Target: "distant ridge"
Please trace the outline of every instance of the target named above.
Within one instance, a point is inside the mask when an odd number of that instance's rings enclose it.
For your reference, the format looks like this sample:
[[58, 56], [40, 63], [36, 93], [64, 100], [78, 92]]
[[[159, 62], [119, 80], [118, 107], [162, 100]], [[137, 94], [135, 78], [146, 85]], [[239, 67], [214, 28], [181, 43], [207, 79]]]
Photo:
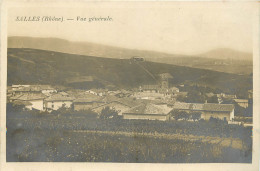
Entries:
[[223, 48], [218, 48], [220, 49], [215, 49], [207, 52], [200, 55], [198, 56], [206, 58], [224, 59], [243, 60], [247, 60], [251, 61], [253, 60], [252, 57], [253, 57], [252, 53], [248, 53], [234, 50], [233, 49]]
[[77, 42], [69, 41], [64, 39], [56, 38], [49, 38], [27, 37], [13, 36], [8, 38], [8, 48], [27, 48], [45, 50], [74, 54], [102, 57], [111, 58], [122, 58], [126, 59], [130, 58], [134, 56], [141, 56], [150, 59], [158, 58], [162, 59], [172, 57], [170, 58], [179, 57], [199, 57], [206, 58], [225, 59], [244, 60], [248, 60], [252, 61], [252, 54], [250, 53], [242, 52], [235, 50], [224, 48], [215, 49], [202, 54], [190, 56], [187, 55], [171, 54], [161, 52], [142, 50], [137, 50], [117, 47], [87, 42]]
[[58, 38], [47, 38], [25, 37], [21, 37], [15, 36], [8, 38], [8, 48], [26, 48], [59, 52], [63, 53], [81, 55], [99, 57], [119, 59], [129, 59], [135, 56], [139, 56], [145, 58], [146, 61], [150, 61], [159, 63], [163, 63], [196, 68], [205, 69], [222, 72], [240, 74], [251, 74], [253, 70], [252, 59], [252, 54], [224, 48], [216, 49], [210, 51], [196, 56], [179, 55], [175, 54], [169, 54], [160, 52], [141, 50], [130, 49], [110, 46], [87, 42], [73, 42]]
[[60, 52], [74, 54], [92, 56], [110, 58], [119, 58], [128, 59], [134, 56], [141, 56], [145, 58], [172, 57], [183, 56], [185, 55], [175, 55], [159, 52], [141, 50], [137, 50], [117, 47], [99, 44], [87, 42], [73, 42], [58, 38], [45, 38], [27, 37], [23, 37], [16, 36], [12, 37], [8, 37], [8, 48], [29, 48], [33, 49], [46, 50]]

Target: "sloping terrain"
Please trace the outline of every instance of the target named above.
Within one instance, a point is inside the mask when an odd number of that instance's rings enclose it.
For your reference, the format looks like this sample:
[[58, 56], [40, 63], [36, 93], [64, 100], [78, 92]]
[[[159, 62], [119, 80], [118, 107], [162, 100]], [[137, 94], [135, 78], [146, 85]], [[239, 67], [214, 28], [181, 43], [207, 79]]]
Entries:
[[[40, 84], [63, 85], [68, 84], [67, 80], [78, 77], [77, 81], [90, 75], [93, 79], [92, 85], [97, 85], [101, 87], [111, 85], [123, 88], [133, 88], [145, 84], [155, 84], [159, 81], [158, 74], [165, 73], [170, 73], [174, 78], [169, 82], [175, 85], [182, 83], [198, 84], [215, 88], [219, 88], [224, 91], [228, 90], [237, 91], [235, 90], [244, 91], [252, 88], [252, 76], [246, 75], [227, 74], [227, 73], [194, 68], [167, 64], [144, 61], [145, 62], [137, 62], [131, 59], [117, 59], [97, 57], [62, 53], [58, 52], [32, 49], [18, 48], [8, 48], [8, 85], [15, 84]], [[79, 86], [85, 86], [83, 84]]]

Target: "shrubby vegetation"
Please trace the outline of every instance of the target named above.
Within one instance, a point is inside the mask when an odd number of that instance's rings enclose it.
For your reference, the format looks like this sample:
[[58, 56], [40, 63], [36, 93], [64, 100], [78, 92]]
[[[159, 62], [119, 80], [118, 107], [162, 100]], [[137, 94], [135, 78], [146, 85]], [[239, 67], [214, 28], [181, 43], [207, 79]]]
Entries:
[[105, 107], [101, 112], [99, 118], [102, 119], [119, 119], [122, 117], [119, 116], [117, 111], [113, 109], [110, 109], [110, 107]]
[[[73, 113], [68, 113], [68, 109], [62, 109], [58, 111], [63, 113], [58, 113], [42, 114], [31, 111], [22, 111], [18, 108], [13, 108], [9, 105], [7, 116], [7, 161], [81, 161], [126, 162], [251, 162], [251, 150], [252, 146], [251, 135], [252, 130], [238, 125], [229, 125], [223, 122], [217, 120], [192, 122], [171, 120], [166, 122], [162, 121], [132, 120], [116, 119], [113, 117], [117, 115], [112, 109], [105, 109], [102, 111], [104, 116], [103, 119], [95, 117], [91, 115], [92, 111], [81, 111]], [[214, 145], [199, 141], [194, 142], [179, 140], [167, 140], [151, 138], [139, 137], [132, 138], [121, 135], [109, 135], [97, 134], [70, 132], [76, 130], [108, 131], [116, 133], [120, 131], [135, 134], [135, 133], [152, 134], [176, 134], [202, 136], [236, 138], [241, 139], [247, 150], [237, 150], [230, 147], [223, 147], [219, 145]], [[198, 113], [191, 115], [195, 119]]]
[[[63, 131], [62, 130], [54, 131], [36, 129], [34, 130], [20, 130], [19, 132], [7, 133], [7, 161], [11, 162], [15, 161], [24, 162], [41, 162], [45, 161], [60, 162], [128, 162], [145, 163], [149, 162], [162, 163], [229, 163], [233, 162], [238, 163], [248, 163], [252, 161], [250, 151], [243, 151], [229, 147], [224, 147], [217, 144], [214, 145], [199, 141], [170, 140], [144, 137], [130, 137], [119, 135], [114, 135], [114, 136], [102, 134], [83, 133]], [[19, 141], [19, 146], [15, 144]]]
[[200, 120], [201, 116], [201, 113], [199, 112], [191, 112], [189, 113], [184, 111], [178, 110], [173, 110], [170, 114], [172, 119], [173, 117], [176, 120], [183, 119], [181, 120], [186, 120], [193, 119], [191, 120], [196, 121]]

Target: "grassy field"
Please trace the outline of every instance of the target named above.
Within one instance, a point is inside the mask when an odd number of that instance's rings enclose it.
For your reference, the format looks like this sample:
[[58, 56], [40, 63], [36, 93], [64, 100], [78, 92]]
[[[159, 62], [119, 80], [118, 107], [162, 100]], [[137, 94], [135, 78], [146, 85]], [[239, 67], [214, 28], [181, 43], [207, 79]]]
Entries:
[[[80, 115], [46, 115], [18, 113], [8, 113], [7, 118], [7, 162], [46, 162], [50, 161], [57, 162], [123, 162], [178, 163], [250, 163], [252, 159], [252, 143], [248, 129], [237, 127], [232, 127], [226, 126], [226, 130], [229, 129], [229, 134], [219, 132], [221, 129], [216, 126], [206, 127], [207, 123], [201, 123], [202, 127], [198, 127], [198, 123], [189, 123], [189, 126], [183, 122], [139, 121], [117, 120], [103, 120], [88, 116]], [[214, 130], [220, 134], [214, 133]]]
[[212, 144], [200, 141], [187, 141], [175, 139], [171, 140], [147, 137], [131, 137], [120, 135], [108, 135], [96, 133], [76, 132], [71, 132], [58, 130], [40, 130], [42, 129], [28, 130], [19, 129], [7, 135], [7, 161], [12, 162], [18, 161], [25, 162], [46, 162], [50, 161], [57, 162], [140, 162], [144, 163], [148, 162], [155, 163], [213, 163], [217, 162], [232, 163], [249, 162], [251, 161], [250, 154], [243, 153], [240, 150], [229, 147], [224, 147], [218, 144], [212, 145]]

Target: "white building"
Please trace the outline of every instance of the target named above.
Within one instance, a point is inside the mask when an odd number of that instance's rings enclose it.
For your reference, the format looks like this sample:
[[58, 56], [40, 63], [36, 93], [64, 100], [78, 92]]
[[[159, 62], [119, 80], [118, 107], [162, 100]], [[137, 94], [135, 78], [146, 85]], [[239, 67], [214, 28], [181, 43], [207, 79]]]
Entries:
[[61, 94], [55, 94], [45, 99], [44, 104], [47, 111], [57, 110], [61, 108], [61, 107], [70, 108], [72, 107], [73, 102], [74, 98], [66, 96], [62, 96]]
[[148, 120], [158, 120], [165, 121], [170, 119], [170, 111], [173, 109], [166, 106], [168, 105], [157, 105], [149, 103], [150, 104], [142, 104], [132, 108], [124, 112], [123, 113], [123, 119], [131, 119]]
[[44, 102], [43, 104], [45, 96], [42, 94], [21, 94], [23, 95], [18, 95], [10, 98], [11, 101], [15, 103], [17, 103], [17, 101], [24, 103], [25, 104], [29, 104], [25, 106], [27, 107], [25, 108], [27, 108], [31, 110], [33, 109], [43, 111], [44, 109]]

